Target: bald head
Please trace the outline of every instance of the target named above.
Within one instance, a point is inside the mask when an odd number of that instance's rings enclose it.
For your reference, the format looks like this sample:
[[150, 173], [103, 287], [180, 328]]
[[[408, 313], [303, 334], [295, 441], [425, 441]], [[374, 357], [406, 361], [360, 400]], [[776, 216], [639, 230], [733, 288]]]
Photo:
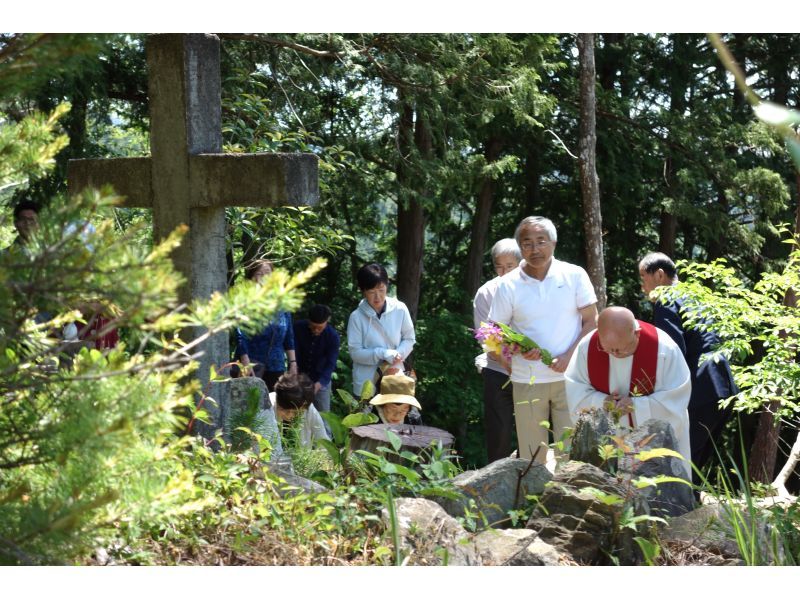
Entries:
[[633, 313], [626, 308], [613, 306], [605, 309], [600, 313], [597, 323], [597, 332], [599, 336], [600, 344], [603, 350], [616, 357], [621, 358], [627, 357], [633, 354], [638, 346], [639, 328]]

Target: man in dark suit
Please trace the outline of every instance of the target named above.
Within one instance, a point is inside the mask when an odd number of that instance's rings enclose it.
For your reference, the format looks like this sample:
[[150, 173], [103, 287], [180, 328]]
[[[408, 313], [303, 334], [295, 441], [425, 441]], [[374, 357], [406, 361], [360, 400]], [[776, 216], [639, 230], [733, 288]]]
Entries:
[[[654, 302], [654, 325], [668, 333], [682, 351], [690, 370], [692, 387], [689, 408], [691, 457], [696, 467], [702, 468], [712, 454], [724, 427], [731, 413], [731, 409], [720, 409], [718, 402], [738, 392], [727, 359], [721, 355], [701, 361], [701, 356], [714, 351], [721, 341], [712, 331], [685, 328], [681, 314], [683, 302], [679, 299], [673, 303], [666, 304], [661, 302]], [[674, 262], [666, 254], [654, 252], [646, 255], [639, 263], [639, 273], [644, 294], [649, 300], [651, 291], [660, 286], [677, 284], [678, 278]]]

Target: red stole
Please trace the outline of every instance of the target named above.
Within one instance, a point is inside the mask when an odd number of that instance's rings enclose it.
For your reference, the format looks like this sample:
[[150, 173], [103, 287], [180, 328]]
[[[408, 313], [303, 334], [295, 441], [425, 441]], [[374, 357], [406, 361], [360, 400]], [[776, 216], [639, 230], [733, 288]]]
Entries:
[[[640, 329], [639, 342], [633, 357], [630, 386], [629, 391], [632, 396], [648, 395], [653, 392], [656, 380], [658, 349], [658, 340], [657, 329], [652, 325], [642, 321], [638, 321]], [[609, 395], [609, 375], [610, 359], [609, 354], [600, 348], [599, 336], [595, 329], [589, 342], [587, 356], [589, 380], [592, 386], [599, 391]]]

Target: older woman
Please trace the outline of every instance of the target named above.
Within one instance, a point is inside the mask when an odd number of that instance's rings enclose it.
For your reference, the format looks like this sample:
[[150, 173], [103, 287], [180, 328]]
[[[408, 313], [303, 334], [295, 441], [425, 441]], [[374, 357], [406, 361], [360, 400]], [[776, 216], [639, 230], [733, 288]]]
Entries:
[[358, 306], [350, 315], [347, 331], [348, 347], [353, 363], [353, 388], [355, 396], [360, 396], [365, 382], [370, 381], [374, 386], [378, 378], [379, 368], [383, 367], [386, 375], [404, 371], [403, 361], [411, 354], [415, 341], [415, 332], [408, 308], [400, 301], [387, 295], [389, 283], [386, 270], [380, 264], [372, 263], [364, 266], [357, 272], [357, 283], [363, 297]]
[[[512, 386], [508, 384], [509, 364], [500, 362], [494, 355], [483, 353], [475, 360], [483, 378], [484, 416], [485, 439], [489, 463], [509, 456], [512, 450], [512, 431], [514, 423], [514, 408], [512, 392]], [[501, 277], [517, 268], [522, 258], [520, 249], [515, 239], [506, 238], [496, 242], [491, 251], [492, 262], [496, 276], [478, 289], [473, 302], [474, 325], [476, 329], [483, 323], [487, 321], [492, 301]]]
[[374, 406], [382, 423], [395, 424], [407, 423], [421, 425], [421, 420], [418, 413], [411, 412], [411, 406], [421, 411], [421, 406], [415, 397], [415, 380], [403, 374], [385, 375], [381, 381], [380, 393], [370, 400], [370, 404]]
[[[274, 390], [275, 383], [282, 374], [288, 370], [292, 375], [297, 373], [293, 327], [291, 315], [287, 312], [278, 312], [273, 319], [258, 334], [248, 335], [237, 328], [236, 333], [237, 346], [236, 355], [244, 367], [246, 375], [257, 375], [252, 366], [255, 362], [260, 364], [258, 375], [265, 381], [270, 392]], [[245, 270], [246, 278], [259, 283], [270, 275], [273, 269], [272, 262], [268, 260], [254, 260]]]

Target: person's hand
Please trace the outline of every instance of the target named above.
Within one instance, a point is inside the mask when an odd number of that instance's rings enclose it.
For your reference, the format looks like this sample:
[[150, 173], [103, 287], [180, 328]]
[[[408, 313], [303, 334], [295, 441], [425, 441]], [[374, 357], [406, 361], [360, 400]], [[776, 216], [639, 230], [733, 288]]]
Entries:
[[402, 356], [399, 354], [397, 354], [394, 358], [392, 362], [393, 365], [402, 364], [403, 360]]
[[541, 360], [541, 352], [539, 348], [534, 348], [526, 352], [521, 353], [522, 357], [527, 360]]
[[400, 356], [399, 352], [393, 349], [386, 349], [383, 353], [383, 360], [390, 364], [395, 364], [398, 360], [402, 361], [402, 357]]
[[384, 371], [384, 376], [389, 375], [394, 375], [400, 373], [401, 373], [401, 368], [393, 366], [391, 366]]
[[621, 396], [617, 393], [612, 393], [605, 398], [603, 406], [605, 410], [609, 412], [615, 421], [619, 421], [620, 417], [627, 415], [633, 412], [634, 410], [632, 399], [630, 396]]
[[296, 361], [291, 361], [289, 364], [288, 370], [290, 374], [295, 375], [298, 373]]
[[314, 389], [315, 395], [322, 387], [322, 386], [320, 382], [315, 382], [314, 385]]
[[552, 370], [559, 373], [563, 373], [566, 369], [569, 363], [572, 354], [568, 352], [561, 355], [554, 357], [551, 363], [548, 367]]

